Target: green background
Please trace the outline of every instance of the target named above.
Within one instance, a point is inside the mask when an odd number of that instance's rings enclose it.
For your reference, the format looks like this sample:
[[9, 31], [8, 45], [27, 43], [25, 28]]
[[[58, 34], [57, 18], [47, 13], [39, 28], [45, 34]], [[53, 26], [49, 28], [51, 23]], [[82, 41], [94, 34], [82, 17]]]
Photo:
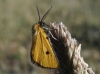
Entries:
[[100, 74], [100, 32], [100, 0], [0, 0], [0, 74], [53, 74], [54, 70], [48, 70], [39, 68], [31, 64], [30, 60], [30, 56], [31, 40], [32, 35], [31, 30], [32, 25], [38, 22], [38, 19], [37, 12], [35, 4], [39, 7], [42, 17], [46, 11], [52, 6], [53, 6], [52, 10], [50, 12], [45, 21], [48, 25], [49, 24], [52, 22], [57, 22], [55, 23], [63, 22], [67, 27], [73, 38], [76, 38], [79, 44], [82, 44], [82, 51], [81, 51], [83, 59], [86, 61], [96, 74]]

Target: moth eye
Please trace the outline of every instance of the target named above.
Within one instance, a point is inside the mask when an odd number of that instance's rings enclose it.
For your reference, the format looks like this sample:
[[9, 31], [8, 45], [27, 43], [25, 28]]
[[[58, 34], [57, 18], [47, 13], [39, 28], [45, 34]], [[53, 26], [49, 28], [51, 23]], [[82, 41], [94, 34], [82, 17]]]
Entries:
[[43, 22], [39, 22], [40, 26], [44, 26], [44, 23]]
[[48, 51], [46, 51], [47, 56], [49, 54], [51, 53]]

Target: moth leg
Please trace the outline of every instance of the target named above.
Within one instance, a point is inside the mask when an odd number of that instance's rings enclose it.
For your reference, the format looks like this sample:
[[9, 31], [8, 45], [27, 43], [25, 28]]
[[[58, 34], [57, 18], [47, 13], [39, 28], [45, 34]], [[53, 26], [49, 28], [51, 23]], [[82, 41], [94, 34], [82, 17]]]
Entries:
[[56, 30], [54, 29], [49, 29], [44, 31], [46, 32], [46, 33], [48, 37], [47, 38], [51, 36], [53, 39], [57, 40], [57, 38], [55, 38], [51, 32], [51, 30]]
[[50, 30], [49, 33], [53, 39], [57, 40], [53, 35]]

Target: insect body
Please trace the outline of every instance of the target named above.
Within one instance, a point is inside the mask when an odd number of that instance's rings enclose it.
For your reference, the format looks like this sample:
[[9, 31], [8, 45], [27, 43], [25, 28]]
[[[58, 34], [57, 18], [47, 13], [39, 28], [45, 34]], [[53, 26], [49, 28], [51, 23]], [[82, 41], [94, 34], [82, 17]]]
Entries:
[[32, 43], [31, 50], [30, 55], [31, 53], [31, 61], [35, 64], [42, 67], [47, 68], [57, 68], [58, 66], [58, 62], [54, 51], [52, 46], [48, 35], [49, 33], [49, 29], [45, 23], [46, 22], [43, 22], [46, 16], [49, 12], [52, 7], [48, 10], [42, 18], [41, 20], [40, 17], [39, 11], [37, 6], [37, 9], [39, 18], [39, 22], [32, 26]]

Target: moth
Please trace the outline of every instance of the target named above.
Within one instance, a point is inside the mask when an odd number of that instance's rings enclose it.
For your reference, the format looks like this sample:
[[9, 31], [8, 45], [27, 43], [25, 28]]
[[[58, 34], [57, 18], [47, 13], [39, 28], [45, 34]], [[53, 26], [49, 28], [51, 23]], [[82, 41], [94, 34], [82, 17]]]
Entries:
[[32, 26], [32, 43], [31, 50], [30, 54], [32, 63], [41, 67], [46, 68], [57, 68], [58, 66], [58, 61], [54, 50], [52, 46], [52, 43], [50, 41], [49, 35], [53, 35], [49, 33], [52, 33], [50, 32], [50, 28], [48, 26], [44, 21], [44, 20], [51, 9], [52, 7], [46, 12], [42, 18], [40, 17], [40, 13], [38, 7], [36, 6], [39, 18], [39, 22]]

